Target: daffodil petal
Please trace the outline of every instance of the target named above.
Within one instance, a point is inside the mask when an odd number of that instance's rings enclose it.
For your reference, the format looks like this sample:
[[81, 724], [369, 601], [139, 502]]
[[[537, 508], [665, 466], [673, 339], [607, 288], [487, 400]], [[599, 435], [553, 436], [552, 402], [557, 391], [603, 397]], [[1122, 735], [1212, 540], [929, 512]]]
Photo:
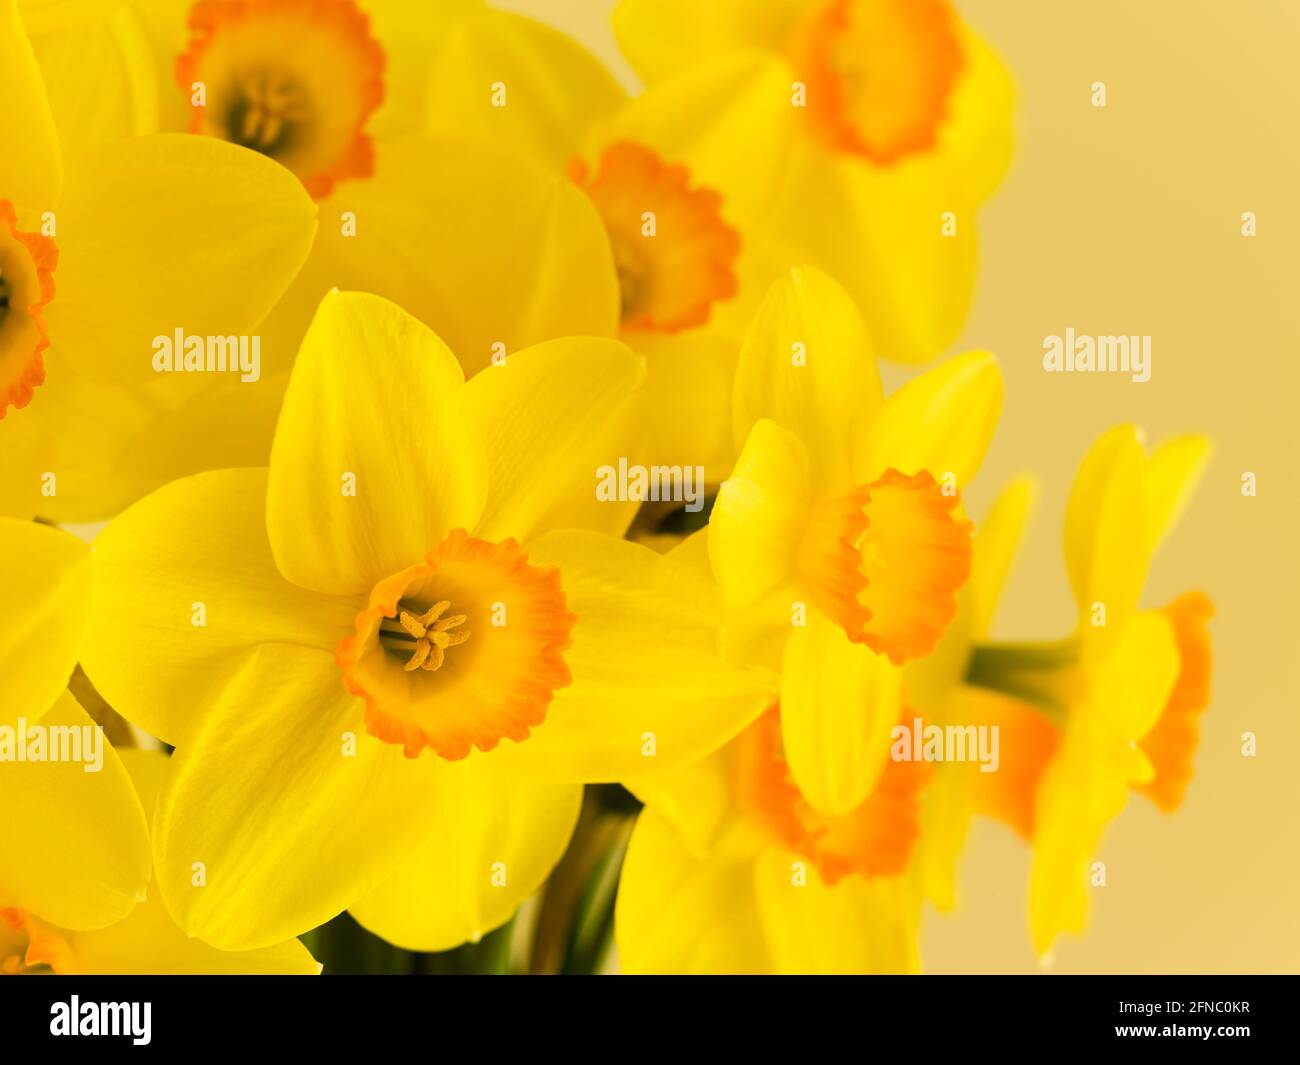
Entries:
[[305, 588], [336, 594], [358, 593], [423, 558], [452, 528], [473, 528], [482, 510], [487, 489], [487, 467], [481, 432], [465, 403], [463, 372], [448, 347], [423, 324], [389, 301], [367, 294], [333, 292], [324, 299], [303, 344], [291, 378], [272, 447], [267, 496], [267, 527], [277, 567], [288, 579]]
[[518, 746], [502, 745], [524, 772], [554, 779], [599, 782], [671, 771], [719, 748], [761, 712], [770, 698], [748, 674], [724, 664], [716, 653], [717, 623], [723, 612], [714, 588], [693, 579], [689, 567], [642, 546], [587, 532], [559, 530], [528, 545], [531, 565], [558, 565], [568, 608], [578, 615], [571, 648], [563, 654], [574, 683], [556, 692], [544, 723]]
[[890, 396], [861, 441], [854, 464], [856, 483], [870, 483], [891, 467], [909, 475], [928, 469], [941, 484], [950, 474], [956, 487], [963, 488], [973, 479], [985, 455], [998, 420], [1003, 394], [1002, 376], [996, 358], [987, 352], [972, 351], [948, 360], [908, 382]]
[[673, 826], [692, 855], [702, 858], [706, 856], [718, 832], [724, 829], [728, 815], [735, 807], [730, 773], [732, 745], [728, 745], [706, 757], [672, 772], [650, 777], [623, 780], [623, 785], [647, 806]]
[[1208, 438], [1200, 435], [1187, 435], [1166, 441], [1156, 448], [1149, 460], [1147, 479], [1147, 532], [1152, 556], [1183, 513], [1211, 457], [1212, 447]]
[[443, 36], [429, 66], [426, 129], [434, 135], [473, 140], [507, 146], [560, 172], [578, 151], [592, 126], [609, 118], [626, 97], [604, 65], [578, 43], [553, 28], [518, 14], [484, 8], [460, 21]]
[[0, 423], [0, 450], [7, 458], [0, 468], [0, 516], [28, 521], [48, 505], [49, 497], [42, 492], [44, 475], [49, 468], [42, 460], [47, 450], [48, 440], [42, 432], [39, 421], [35, 418], [13, 416]]
[[[145, 815], [124, 767], [85, 711], [66, 691], [42, 718], [39, 727], [79, 729], [82, 761], [14, 761], [0, 769], [0, 807], [6, 812], [0, 820], [0, 900], [65, 929], [100, 928], [126, 916], [145, 895], [150, 865], [148, 831]], [[96, 758], [84, 747], [87, 729], [97, 735], [103, 761], [95, 772]]]
[[75, 19], [50, 13], [47, 19], [39, 9], [27, 18], [29, 35], [40, 67], [64, 151], [71, 154], [91, 145], [121, 138], [158, 132], [158, 84], [148, 38], [135, 12], [126, 4], [95, 4], [88, 18]]
[[313, 253], [298, 279], [265, 326], [268, 364], [286, 370], [320, 299], [333, 287], [370, 292], [386, 297], [432, 328], [456, 355], [468, 375], [541, 341], [567, 336], [614, 336], [619, 318], [618, 282], [606, 231], [591, 201], [571, 182], [498, 147], [413, 136], [378, 144], [374, 177], [343, 185], [321, 207], [321, 225]]
[[488, 463], [488, 498], [474, 533], [491, 541], [511, 536], [523, 542], [556, 527], [589, 528], [621, 537], [636, 513], [638, 501], [600, 498], [597, 490], [602, 468], [616, 469], [620, 459], [631, 461], [640, 450], [644, 412], [638, 392], [645, 376], [643, 363], [620, 342], [598, 338], [564, 338], [528, 348], [476, 375], [465, 387], [464, 399], [481, 424]]
[[833, 887], [825, 885], [814, 868], [788, 852], [769, 847], [760, 856], [754, 869], [755, 887], [764, 933], [772, 955], [774, 971], [780, 974], [911, 974], [919, 971], [918, 933], [920, 900], [906, 877], [844, 877]]
[[[737, 454], [730, 430], [732, 389], [739, 349], [729, 338], [705, 328], [673, 334], [641, 330], [625, 330], [621, 338], [647, 362], [647, 400], [650, 410], [648, 437], [645, 445], [648, 462], [703, 467], [705, 483], [718, 484], [728, 476]], [[683, 381], [690, 381], [690, 387], [683, 387]]]
[[425, 820], [429, 830], [426, 842], [401, 862], [393, 874], [348, 909], [360, 924], [389, 942], [408, 950], [441, 951], [474, 941], [508, 921], [520, 904], [541, 886], [566, 849], [581, 807], [582, 786], [520, 779], [490, 756], [474, 755], [466, 760], [442, 766], [417, 815]]
[[6, 147], [0, 162], [0, 190], [21, 209], [42, 212], [54, 209], [62, 178], [62, 155], [59, 137], [37, 60], [19, 14], [17, 0], [0, 0], [0, 100], [5, 101], [0, 124], [0, 138]]
[[360, 0], [359, 5], [370, 18], [371, 31], [385, 52], [385, 99], [367, 126], [373, 133], [383, 136], [413, 132], [421, 128], [425, 117], [425, 104], [430, 75], [440, 45], [459, 21], [482, 10], [482, 0], [441, 0], [437, 3], [392, 3], [387, 0]]
[[1037, 484], [1032, 478], [1023, 475], [1013, 480], [1002, 490], [985, 517], [976, 527], [970, 581], [971, 609], [970, 638], [976, 640], [987, 638], [997, 605], [1019, 546], [1037, 494]]
[[[1085, 633], [1102, 643], [1110, 643], [1110, 634], [1122, 632], [1125, 620], [1135, 610], [1145, 579], [1149, 555], [1147, 524], [1146, 461], [1137, 430], [1132, 426], [1119, 426], [1102, 435], [1086, 454], [1072, 486], [1065, 514], [1065, 552], [1067, 569]], [[1105, 607], [1104, 624], [1097, 623], [1096, 603]]]
[[91, 601], [93, 572], [90, 553], [86, 545], [69, 534], [44, 525], [0, 517], [0, 583], [6, 591], [0, 605], [0, 724], [11, 724], [21, 717], [36, 722], [65, 688], [77, 662], [87, 627], [88, 605]]
[[38, 472], [54, 474], [56, 491], [40, 496], [40, 516], [63, 523], [88, 523], [106, 520], [166, 483], [211, 469], [265, 466], [288, 374], [250, 384], [227, 378], [205, 382], [198, 388], [184, 388], [173, 376], [144, 387], [128, 387], [96, 381], [78, 370], [57, 347], [44, 353], [48, 375], [42, 392], [46, 401], [28, 408], [38, 423], [44, 447]]
[[1168, 700], [1179, 671], [1179, 651], [1171, 622], [1159, 612], [1146, 611], [1132, 615], [1110, 647], [1100, 652], [1095, 643], [1087, 700], [1071, 707], [1064, 738], [1039, 782], [1034, 810], [1034, 853], [1030, 877], [1028, 916], [1032, 943], [1039, 955], [1047, 952], [1059, 934], [1082, 932], [1090, 904], [1088, 868], [1108, 824], [1124, 809], [1131, 789], [1150, 783], [1155, 769], [1136, 742], [1154, 726]]
[[719, 489], [708, 527], [708, 551], [714, 576], [730, 610], [742, 610], [758, 601], [794, 572], [802, 535], [807, 524], [812, 490], [807, 452], [799, 438], [767, 418], [755, 423], [730, 477]]
[[174, 482], [131, 507], [108, 526], [95, 541], [96, 597], [81, 662], [100, 693], [121, 713], [147, 731], [173, 744], [184, 744], [197, 724], [196, 699], [209, 683], [233, 668], [243, 655], [261, 643], [295, 644], [312, 648], [329, 661], [339, 639], [351, 631], [358, 603], [304, 591], [284, 579], [275, 568], [265, 530], [266, 470], [247, 469], [210, 472]]
[[1155, 724], [1168, 701], [1178, 674], [1180, 659], [1175, 632], [1171, 620], [1161, 611], [1140, 611], [1130, 619], [1110, 653], [1095, 664], [1093, 703], [1097, 713], [1103, 713], [1119, 734], [1134, 741], [1146, 735]]
[[754, 891], [753, 864], [756, 845], [751, 834], [734, 824], [703, 859], [692, 855], [671, 823], [649, 808], [638, 817], [623, 864], [616, 907], [616, 934], [621, 970], [633, 974], [757, 974], [770, 972]]
[[939, 132], [939, 154], [941, 162], [963, 190], [965, 201], [978, 204], [989, 197], [1003, 176], [1014, 152], [1015, 86], [1009, 69], [987, 43], [965, 26], [958, 26], [958, 33], [964, 55], [963, 65], [948, 102], [948, 116]]
[[826, 815], [846, 814], [867, 798], [888, 759], [890, 731], [902, 715], [901, 669], [861, 644], [850, 642], [842, 629], [816, 611], [809, 611], [806, 625], [794, 627], [785, 646], [781, 678], [781, 729], [785, 755], [796, 783], [810, 804]]
[[[125, 919], [100, 930], [75, 933], [70, 940], [78, 974], [149, 975], [260, 975], [316, 975], [321, 968], [304, 945], [295, 939], [255, 951], [221, 951], [183, 933], [169, 917], [155, 886], [151, 885], [148, 899], [136, 906]], [[119, 752], [146, 812], [150, 816], [170, 771], [171, 761], [163, 752], [129, 749]]]
[[723, 214], [738, 227], [747, 246], [759, 241], [776, 245], [781, 268], [803, 264], [807, 257], [792, 251], [782, 233], [773, 232], [772, 221], [784, 211], [810, 210], [791, 201], [794, 176], [812, 162], [803, 111], [790, 105], [794, 72], [784, 59], [762, 51], [742, 50], [710, 55], [671, 78], [655, 84], [628, 102], [602, 132], [606, 141], [630, 140], [651, 148], [666, 160], [687, 165], [694, 183], [721, 194]]
[[752, 48], [767, 48], [779, 51], [799, 20], [812, 6], [809, 0], [718, 0], [703, 6], [688, 0], [621, 0], [613, 12], [613, 27], [620, 49], [642, 78], [651, 82], [722, 51]]
[[400, 747], [380, 743], [363, 730], [363, 703], [343, 691], [333, 658], [314, 650], [279, 644], [265, 645], [230, 666], [225, 685], [186, 744], [178, 749], [173, 774], [159, 801], [154, 825], [156, 874], [166, 907], [184, 931], [224, 950], [245, 950], [271, 946], [327, 921], [385, 879], [426, 837], [426, 825], [410, 811], [420, 808], [433, 784], [434, 760], [405, 758]]
[[880, 403], [880, 386], [871, 343], [856, 307], [836, 282], [818, 270], [801, 269], [792, 271], [769, 290], [743, 343], [734, 387], [733, 426], [737, 447], [742, 446], [755, 422], [766, 417], [798, 436], [807, 448], [814, 479], [823, 490], [852, 488], [850, 464], [854, 443]]
[[268, 158], [213, 138], [165, 134], [119, 140], [91, 147], [68, 159], [67, 177], [58, 212], [58, 295], [46, 311], [50, 334], [86, 374], [111, 382], [142, 383], [155, 381], [155, 337], [174, 342], [175, 330], [199, 338], [249, 335], [281, 296], [308, 255], [315, 230], [315, 207], [295, 176]]

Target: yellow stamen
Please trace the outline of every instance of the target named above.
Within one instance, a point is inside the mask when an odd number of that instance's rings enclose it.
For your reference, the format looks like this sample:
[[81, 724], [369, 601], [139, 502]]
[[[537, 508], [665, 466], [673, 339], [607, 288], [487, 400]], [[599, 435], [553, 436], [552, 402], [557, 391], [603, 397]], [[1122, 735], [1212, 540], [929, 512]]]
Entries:
[[452, 605], [448, 599], [437, 603], [418, 616], [407, 610], [400, 610], [397, 618], [402, 630], [416, 641], [413, 648], [400, 633], [389, 627], [380, 629], [401, 642], [389, 645], [392, 649], [402, 651], [411, 650], [411, 655], [402, 668], [408, 672], [420, 669], [431, 672], [439, 670], [445, 660], [445, 649], [466, 642], [471, 634], [467, 631], [451, 632], [468, 621], [468, 615], [460, 614], [444, 618], [440, 616]]

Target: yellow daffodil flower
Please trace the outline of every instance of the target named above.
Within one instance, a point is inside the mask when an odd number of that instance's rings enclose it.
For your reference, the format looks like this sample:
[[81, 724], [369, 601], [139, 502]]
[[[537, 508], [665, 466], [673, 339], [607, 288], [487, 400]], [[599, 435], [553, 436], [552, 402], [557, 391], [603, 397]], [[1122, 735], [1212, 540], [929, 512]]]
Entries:
[[333, 293], [324, 300], [295, 364], [268, 469], [224, 470], [176, 481], [124, 512], [97, 539], [98, 588], [84, 667], [100, 692], [125, 716], [177, 747], [175, 774], [159, 801], [154, 848], [163, 899], [182, 928], [223, 949], [253, 949], [298, 934], [348, 908], [370, 930], [411, 949], [445, 949], [497, 927], [540, 884], [566, 847], [585, 782], [670, 771], [716, 748], [762, 710], [764, 695], [751, 679], [715, 657], [720, 604], [671, 560], [621, 539], [636, 504], [598, 502], [591, 471], [634, 445], [643, 372], [639, 358], [612, 339], [567, 339], [525, 350], [466, 382], [454, 354], [422, 324], [378, 296]]
[[[99, 771], [88, 772], [88, 760], [50, 760], [48, 746], [38, 761], [24, 756], [26, 745], [17, 738], [30, 727], [59, 727], [93, 731], [93, 721], [66, 689], [88, 628], [88, 610], [68, 608], [69, 602], [87, 603], [94, 592], [90, 549], [70, 534], [34, 523], [0, 518], [0, 680], [0, 808], [0, 910], [31, 915], [64, 928], [97, 929], [121, 921], [144, 896], [149, 876], [149, 847], [145, 816], [125, 770], [113, 749], [105, 745]], [[0, 950], [5, 965], [13, 950]], [[0, 936], [14, 937], [10, 930], [0, 930]]]
[[[148, 894], [124, 918], [105, 927], [86, 930], [64, 929], [21, 908], [0, 909], [0, 972], [49, 971], [57, 975], [173, 975], [228, 974], [317, 975], [322, 968], [296, 939], [261, 949], [246, 951], [221, 951], [185, 934], [168, 916], [154, 883], [150, 883]], [[168, 774], [170, 761], [162, 752], [124, 749], [114, 755], [127, 770], [144, 809], [151, 813]], [[83, 807], [75, 812], [81, 821], [97, 821], [83, 795]], [[121, 826], [111, 825], [109, 840], [121, 835]]]
[[1191, 776], [1198, 717], [1209, 702], [1211, 601], [1202, 592], [1188, 593], [1158, 611], [1138, 608], [1149, 561], [1183, 509], [1208, 458], [1209, 444], [1203, 437], [1185, 436], [1166, 442], [1147, 457], [1136, 428], [1123, 425], [1101, 436], [1083, 461], [1066, 507], [1066, 563], [1080, 615], [1074, 636], [1048, 644], [978, 645], [970, 667], [969, 681], [1005, 695], [990, 706], [1002, 729], [1003, 770], [977, 782], [974, 808], [1008, 822], [1032, 843], [1034, 854], [1029, 891], [1029, 923], [1034, 949], [1045, 956], [1061, 932], [1080, 933], [1087, 918], [1092, 859], [1107, 825], [1123, 810], [1130, 789], [1141, 791], [1166, 812], [1178, 808]]
[[[923, 791], [933, 771], [926, 763], [888, 761], [863, 802], [840, 814], [828, 815], [815, 808], [799, 791], [782, 750], [782, 712], [775, 705], [719, 752], [677, 772], [628, 785], [646, 804], [633, 831], [622, 870], [616, 912], [616, 934], [622, 971], [637, 973], [860, 973], [915, 972], [918, 968], [919, 896], [907, 873], [920, 825]], [[669, 554], [702, 583], [710, 580], [703, 535], [694, 536]]]
[[975, 211], [994, 189], [1010, 158], [1013, 90], [1002, 64], [943, 0], [721, 0], [705, 5], [683, 0], [622, 0], [613, 19], [619, 45], [648, 87], [618, 119], [619, 132], [670, 159], [687, 164], [697, 182], [719, 192], [755, 263], [819, 266], [841, 281], [861, 306], [880, 355], [895, 360], [923, 363], [941, 353], [955, 339], [969, 304], [976, 265]]
[[[155, 135], [90, 142], [79, 125], [66, 145], [53, 119], [52, 100], [13, 0], [0, 3], [0, 77], [6, 103], [0, 122], [0, 417], [0, 447], [6, 452], [3, 510], [14, 516], [79, 514], [86, 517], [105, 486], [96, 434], [112, 438], [117, 425], [130, 419], [147, 422], [161, 407], [162, 386], [153, 371], [154, 338], [182, 327], [190, 333], [223, 335], [248, 332], [277, 301], [307, 254], [315, 226], [315, 208], [298, 184], [270, 161], [229, 145], [186, 137]], [[204, 387], [192, 377], [170, 384], [168, 403], [184, 402]], [[116, 97], [88, 81], [80, 98], [110, 109]], [[245, 240], [228, 240], [232, 218], [249, 227]]]
[[[739, 299], [746, 241], [730, 221], [726, 203], [716, 190], [701, 185], [681, 163], [619, 133], [617, 117], [628, 98], [602, 63], [578, 44], [542, 24], [517, 14], [484, 8], [457, 21], [442, 38], [431, 61], [425, 124], [429, 134], [506, 147], [586, 192], [608, 234], [604, 265], [617, 282], [618, 337], [647, 359], [649, 411], [648, 458], [662, 463], [702, 465], [711, 484], [722, 480], [736, 454], [727, 426], [730, 389], [740, 340], [756, 299]], [[746, 286], [757, 298], [774, 277], [774, 273]]]
[[[480, 2], [422, 5], [306, 0], [176, 2], [140, 0], [114, 7], [23, 5], [35, 48], [26, 58], [33, 85], [44, 79], [45, 101], [16, 113], [53, 116], [48, 132], [64, 128], [95, 153], [125, 153], [146, 113], [197, 159], [232, 158], [275, 177], [270, 189], [239, 173], [208, 167], [200, 181], [165, 167], [136, 182], [139, 192], [99, 210], [96, 249], [116, 258], [94, 277], [105, 289], [105, 320], [120, 324], [124, 307], [149, 320], [148, 332], [128, 353], [142, 375], [129, 386], [64, 374], [67, 394], [8, 448], [29, 457], [6, 491], [7, 510], [65, 520], [100, 519], [165, 482], [206, 468], [264, 464], [294, 353], [321, 297], [333, 286], [373, 291], [399, 301], [448, 340], [471, 372], [542, 340], [565, 335], [614, 335], [619, 299], [603, 227], [593, 205], [569, 181], [501, 150], [420, 135], [431, 55], [458, 22], [479, 15]], [[153, 374], [149, 340], [182, 326], [188, 335], [256, 334], [260, 354], [259, 379], [243, 382], [227, 374]], [[184, 280], [183, 290], [204, 305], [202, 314], [139, 297], [140, 281], [121, 261], [138, 255], [161, 264], [145, 280]], [[77, 113], [76, 100], [117, 102], [99, 136]], [[199, 271], [148, 244], [156, 228], [209, 267]], [[201, 235], [179, 225], [159, 204], [192, 207], [212, 228]], [[236, 252], [247, 257], [237, 294], [214, 271]], [[64, 264], [56, 273], [50, 325], [66, 291], [61, 275], [75, 250], [59, 242]], [[207, 183], [225, 183], [229, 201], [203, 202]], [[232, 312], [255, 296], [260, 313], [245, 320]], [[140, 221], [121, 205], [149, 201]], [[60, 474], [53, 498], [41, 475]], [[292, 252], [292, 267], [264, 280]]]
[[[933, 652], [907, 663], [902, 673], [906, 715], [943, 728], [979, 729], [1003, 722], [1007, 697], [965, 682], [975, 643], [986, 641], [999, 599], [1032, 506], [1037, 485], [1024, 475], [1008, 483], [973, 532], [970, 578], [957, 596], [957, 614]], [[913, 869], [919, 894], [944, 912], [952, 910], [958, 902], [957, 863], [966, 840], [976, 796], [989, 790], [983, 779], [1007, 781], [1018, 763], [1014, 753], [999, 745], [997, 765], [991, 770], [970, 753], [960, 761], [938, 760], [922, 796], [921, 827]]]
[[811, 805], [825, 815], [843, 815], [864, 801], [884, 769], [890, 731], [902, 716], [902, 663], [931, 652], [957, 611], [957, 596], [970, 567], [970, 526], [957, 515], [958, 493], [975, 475], [997, 422], [1002, 380], [993, 356], [973, 351], [922, 374], [884, 400], [864, 324], [848, 295], [823, 273], [801, 269], [772, 287], [742, 347], [734, 394], [734, 431], [742, 449], [734, 471], [719, 493], [708, 527], [708, 548], [714, 575], [731, 615], [722, 634], [727, 655], [762, 670], [779, 691], [782, 740], [793, 778]]
[[91, 551], [71, 535], [42, 525], [0, 518], [0, 634], [0, 861], [0, 974], [50, 970], [56, 973], [259, 971], [317, 971], [309, 955], [297, 942], [254, 955], [227, 955], [188, 938], [169, 921], [149, 883], [150, 863], [146, 808], [152, 808], [151, 783], [168, 764], [162, 754], [116, 750], [106, 743], [90, 717], [66, 688], [88, 629], [88, 611], [68, 609], [68, 602], [88, 602], [94, 591]]

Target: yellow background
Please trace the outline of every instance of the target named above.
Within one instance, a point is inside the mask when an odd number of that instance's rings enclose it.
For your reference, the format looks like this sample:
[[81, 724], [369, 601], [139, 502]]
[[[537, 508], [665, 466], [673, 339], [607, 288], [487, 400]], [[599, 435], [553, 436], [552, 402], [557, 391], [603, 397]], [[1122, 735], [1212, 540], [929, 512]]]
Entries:
[[[1059, 943], [1051, 969], [1062, 972], [1240, 972], [1300, 970], [1300, 852], [1295, 821], [1300, 808], [1300, 488], [1296, 473], [1300, 335], [1300, 3], [1272, 0], [965, 0], [962, 13], [1001, 53], [1019, 84], [1019, 143], [1012, 171], [980, 219], [981, 267], [975, 304], [960, 347], [988, 347], [1002, 357], [1008, 387], [1003, 421], [969, 505], [978, 517], [1006, 476], [1028, 469], [1041, 479], [1040, 505], [1001, 611], [996, 635], [1009, 638], [1064, 633], [1074, 622], [1061, 556], [1061, 516], [1073, 471], [1091, 440], [1106, 426], [1129, 420], [1145, 426], [1149, 441], [1192, 429], [1211, 433], [1217, 452], [1196, 500], [1152, 568], [1145, 605], [1160, 605], [1193, 585], [1207, 590], [1217, 604], [1214, 700], [1204, 722], [1196, 776], [1182, 811], [1167, 817], [1136, 796], [1102, 843], [1109, 885], [1096, 891], [1089, 931]], [[962, 863], [963, 906], [955, 916], [928, 915], [922, 947], [929, 971], [1009, 972], [1034, 970], [1024, 917], [1028, 853], [1007, 829], [979, 822]], [[1152, 335], [1152, 377], [1142, 385], [1119, 375], [1046, 374], [1041, 367], [1043, 338], [1072, 326], [1080, 334]], [[573, 33], [627, 75], [613, 51], [605, 0], [515, 0], [505, 5], [539, 15]], [[1241, 734], [1257, 733], [1258, 756], [1241, 757]], [[1258, 237], [1240, 235], [1244, 211], [1257, 213]], [[1240, 495], [1244, 471], [1258, 475], [1258, 497]], [[1107, 107], [1093, 108], [1091, 85], [1106, 83]]]

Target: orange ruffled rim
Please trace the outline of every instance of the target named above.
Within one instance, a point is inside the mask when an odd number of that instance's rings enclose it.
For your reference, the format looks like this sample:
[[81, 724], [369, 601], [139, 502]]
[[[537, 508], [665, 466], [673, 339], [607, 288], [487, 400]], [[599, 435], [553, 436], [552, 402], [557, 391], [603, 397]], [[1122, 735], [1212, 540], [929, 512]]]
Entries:
[[[364, 700], [366, 730], [384, 742], [402, 745], [407, 757], [417, 757], [426, 747], [447, 760], [465, 759], [473, 749], [490, 752], [503, 738], [522, 743], [544, 721], [555, 691], [573, 682], [563, 654], [570, 646], [577, 615], [567, 609], [558, 567], [532, 567], [520, 546], [512, 537], [495, 544], [469, 535], [464, 529], [455, 529], [420, 562], [378, 583], [355, 620], [355, 632], [341, 640], [335, 652], [346, 690]], [[397, 618], [403, 596], [414, 582], [433, 580], [448, 567], [459, 567], [476, 575], [495, 591], [486, 594], [511, 600], [512, 626], [497, 630], [488, 622], [489, 602], [455, 603], [452, 612], [468, 611], [469, 642], [448, 652], [449, 663], [466, 653], [473, 657], [467, 668], [416, 676], [407, 672], [378, 642], [382, 620]]]
[[[35, 388], [44, 383], [46, 376], [43, 354], [50, 344], [44, 309], [55, 296], [54, 272], [57, 266], [59, 253], [54, 240], [41, 234], [18, 231], [16, 209], [11, 201], [0, 199], [0, 224], [16, 244], [25, 249], [36, 275], [39, 298], [25, 308], [10, 308], [10, 313], [19, 310], [25, 313], [36, 329], [36, 341], [28, 355], [0, 349], [0, 419], [4, 418], [8, 408], [22, 409], [32, 401]], [[5, 325], [0, 322], [0, 339]], [[11, 369], [7, 368], [11, 360], [16, 365]], [[0, 241], [6, 234], [0, 231]]]
[[[192, 35], [185, 52], [176, 58], [175, 75], [177, 83], [188, 94], [193, 83], [204, 80], [201, 75], [204, 61], [220, 31], [236, 23], [287, 13], [303, 14], [315, 28], [334, 32], [358, 54], [360, 68], [365, 72], [356, 87], [358, 116], [352, 137], [332, 164], [298, 176], [314, 201], [326, 199], [339, 181], [371, 178], [375, 169], [374, 141], [363, 130], [364, 124], [385, 99], [384, 75], [387, 59], [384, 50], [372, 36], [370, 18], [353, 0], [197, 0], [190, 10], [187, 23]], [[188, 132], [206, 133], [206, 108], [194, 107]]]

